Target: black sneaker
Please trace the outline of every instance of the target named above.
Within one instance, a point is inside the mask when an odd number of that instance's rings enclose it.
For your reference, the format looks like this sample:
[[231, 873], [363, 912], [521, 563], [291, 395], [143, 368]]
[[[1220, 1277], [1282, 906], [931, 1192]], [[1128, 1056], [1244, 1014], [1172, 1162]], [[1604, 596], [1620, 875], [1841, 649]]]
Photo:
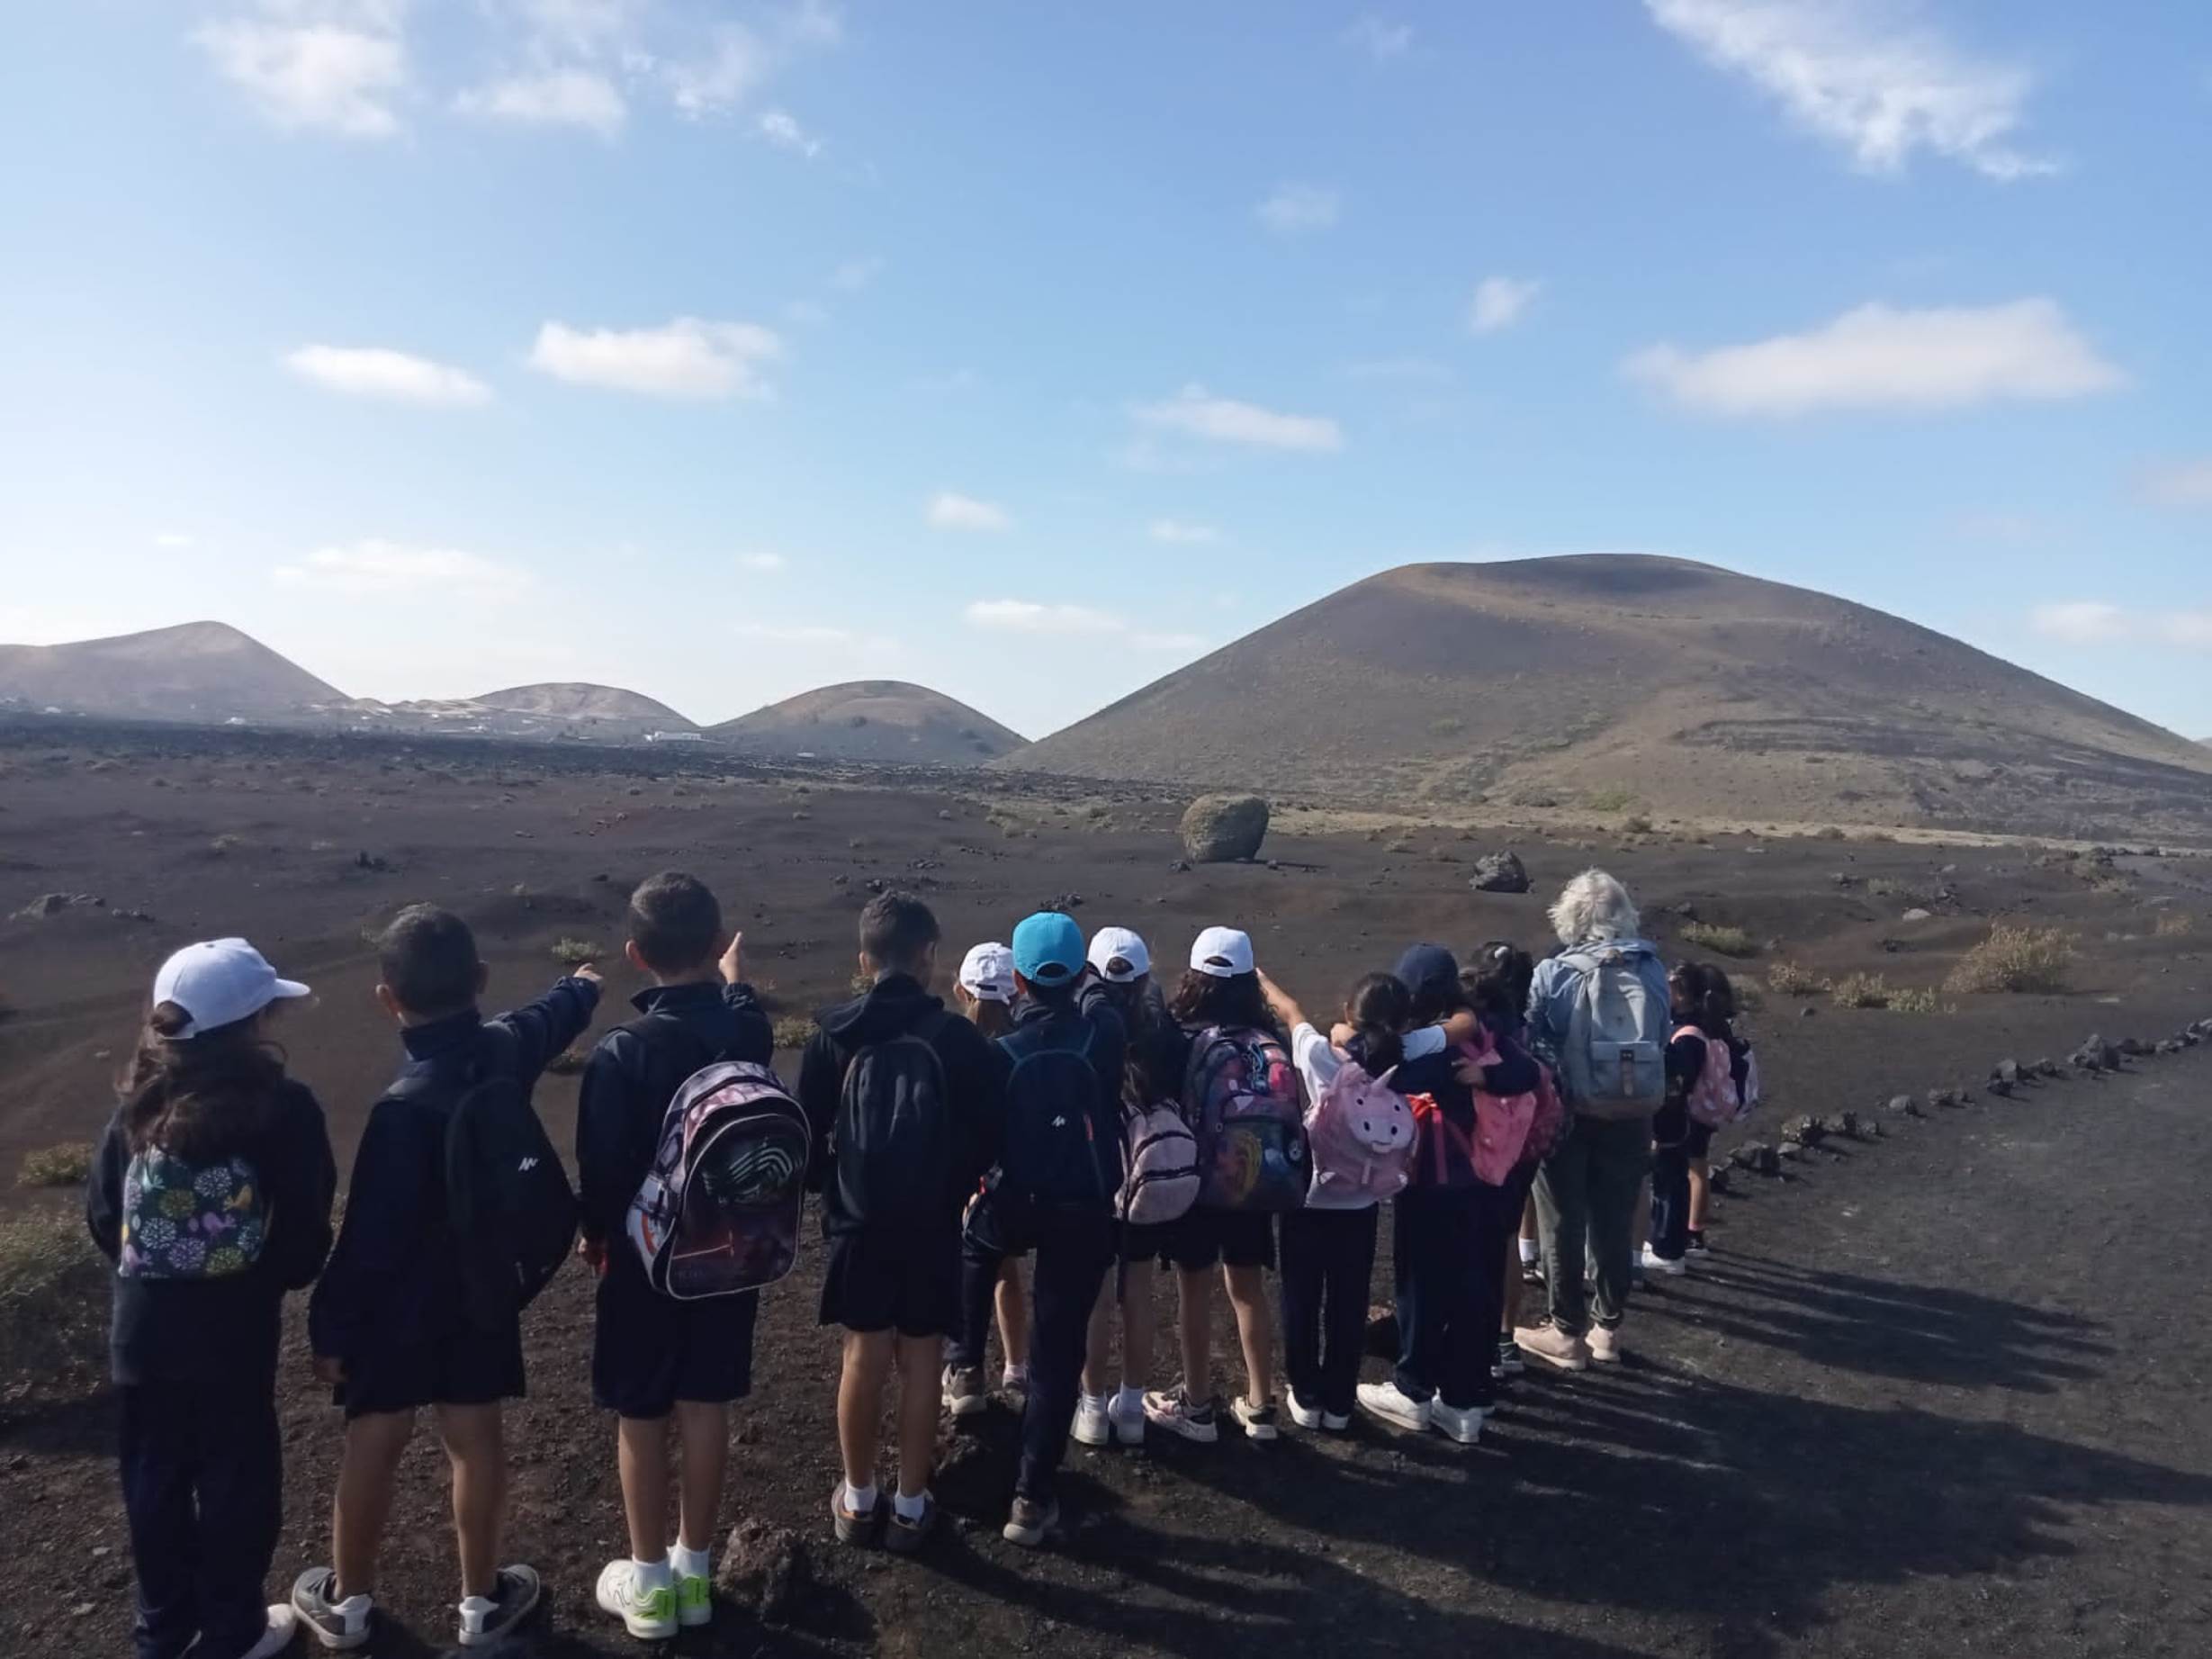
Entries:
[[1498, 1340], [1497, 1359], [1494, 1368], [1494, 1375], [1500, 1378], [1522, 1375], [1525, 1370], [1525, 1365], [1517, 1344], [1511, 1337], [1503, 1337]]
[[1695, 1257], [1706, 1257], [1711, 1253], [1703, 1231], [1693, 1231], [1687, 1233], [1687, 1254]]
[[529, 1566], [516, 1564], [499, 1570], [492, 1597], [470, 1597], [459, 1604], [458, 1640], [462, 1646], [489, 1645], [512, 1631], [533, 1613], [540, 1599], [541, 1586], [537, 1573]]

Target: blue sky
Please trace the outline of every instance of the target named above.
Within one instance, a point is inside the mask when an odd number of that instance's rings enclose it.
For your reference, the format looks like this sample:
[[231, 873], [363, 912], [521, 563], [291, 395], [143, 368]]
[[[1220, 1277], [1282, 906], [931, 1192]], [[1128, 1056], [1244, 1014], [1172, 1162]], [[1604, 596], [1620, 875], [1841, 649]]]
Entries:
[[49, 641], [211, 616], [233, 622], [357, 695], [455, 695], [554, 676], [629, 684], [708, 720], [828, 681], [891, 674], [932, 683], [1031, 735], [1056, 727], [1290, 609], [1396, 563], [1598, 550], [1667, 552], [1837, 592], [1944, 629], [2195, 735], [2212, 736], [2212, 9], [2178, 0], [2127, 6], [2129, 27], [2066, 0], [1650, 0], [1587, 5], [883, 5], [666, 0], [79, 0], [21, 11], [0, 80], [0, 639]]

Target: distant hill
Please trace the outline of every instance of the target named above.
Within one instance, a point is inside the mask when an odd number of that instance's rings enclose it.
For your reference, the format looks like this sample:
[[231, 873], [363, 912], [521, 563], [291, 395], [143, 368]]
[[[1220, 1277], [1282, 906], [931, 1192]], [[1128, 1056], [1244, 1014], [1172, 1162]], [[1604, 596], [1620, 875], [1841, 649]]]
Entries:
[[584, 682], [546, 682], [487, 692], [472, 700], [490, 708], [567, 720], [610, 720], [655, 724], [664, 729], [690, 729], [693, 723], [665, 704], [633, 690]]
[[234, 627], [218, 622], [199, 621], [139, 633], [47, 646], [0, 645], [0, 698], [16, 699], [30, 706], [121, 718], [209, 723], [302, 717], [317, 708], [346, 704], [346, 695]]
[[1362, 581], [1239, 640], [1010, 758], [1007, 766], [1090, 776], [1263, 789], [1378, 805], [1468, 802], [1602, 817], [1640, 811], [1693, 818], [1808, 823], [1942, 823], [2035, 833], [2130, 834], [2212, 830], [2212, 761], [2200, 745], [1922, 627], [1823, 594], [1676, 559], [1590, 555], [1497, 564], [1409, 565]]
[[710, 736], [748, 755], [787, 757], [805, 753], [825, 760], [940, 764], [975, 764], [1020, 750], [1026, 739], [967, 706], [927, 688], [897, 681], [865, 681], [819, 688], [707, 729]]

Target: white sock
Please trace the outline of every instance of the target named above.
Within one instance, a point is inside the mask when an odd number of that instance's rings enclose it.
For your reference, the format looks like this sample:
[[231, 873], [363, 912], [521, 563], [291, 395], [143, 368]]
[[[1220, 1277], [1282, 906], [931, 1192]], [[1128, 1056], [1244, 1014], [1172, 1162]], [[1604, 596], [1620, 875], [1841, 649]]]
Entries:
[[872, 1513], [878, 1500], [878, 1489], [873, 1482], [865, 1488], [855, 1487], [848, 1480], [844, 1491], [844, 1505], [849, 1514], [863, 1516]]
[[670, 1560], [666, 1555], [656, 1561], [643, 1561], [633, 1558], [634, 1578], [640, 1587], [647, 1590], [668, 1587], [673, 1582]]
[[710, 1552], [705, 1549], [692, 1550], [679, 1542], [670, 1551], [670, 1565], [675, 1575], [679, 1578], [708, 1576], [710, 1572]]
[[1125, 1384], [1119, 1387], [1116, 1398], [1116, 1402], [1124, 1415], [1141, 1410], [1144, 1398], [1144, 1390]]
[[1524, 1266], [1532, 1264], [1538, 1260], [1541, 1253], [1539, 1240], [1523, 1238], [1519, 1241], [1520, 1259]]
[[919, 1520], [926, 1511], [928, 1494], [926, 1490], [922, 1492], [910, 1497], [902, 1491], [895, 1492], [895, 1508], [898, 1518], [909, 1521]]

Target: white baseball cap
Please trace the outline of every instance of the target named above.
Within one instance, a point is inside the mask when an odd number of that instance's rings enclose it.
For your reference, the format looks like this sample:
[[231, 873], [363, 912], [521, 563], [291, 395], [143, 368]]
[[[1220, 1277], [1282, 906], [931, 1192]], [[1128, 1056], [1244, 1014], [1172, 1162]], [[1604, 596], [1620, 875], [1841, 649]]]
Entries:
[[1191, 949], [1190, 969], [1212, 977], [1227, 978], [1254, 972], [1254, 960], [1250, 937], [1241, 931], [1216, 925], [1200, 932]]
[[1134, 930], [1111, 926], [1100, 929], [1090, 942], [1087, 961], [1103, 981], [1126, 985], [1146, 976], [1150, 970], [1149, 952], [1144, 941]]
[[184, 1009], [189, 1019], [175, 1036], [183, 1040], [247, 1019], [277, 1000], [304, 997], [311, 994], [308, 985], [280, 978], [264, 956], [243, 938], [229, 938], [191, 944], [169, 957], [157, 974], [153, 994], [154, 1004], [171, 1003]]
[[973, 947], [966, 955], [958, 973], [958, 984], [981, 1001], [1012, 1003], [1015, 989], [1012, 951], [1005, 943], [983, 942]]

